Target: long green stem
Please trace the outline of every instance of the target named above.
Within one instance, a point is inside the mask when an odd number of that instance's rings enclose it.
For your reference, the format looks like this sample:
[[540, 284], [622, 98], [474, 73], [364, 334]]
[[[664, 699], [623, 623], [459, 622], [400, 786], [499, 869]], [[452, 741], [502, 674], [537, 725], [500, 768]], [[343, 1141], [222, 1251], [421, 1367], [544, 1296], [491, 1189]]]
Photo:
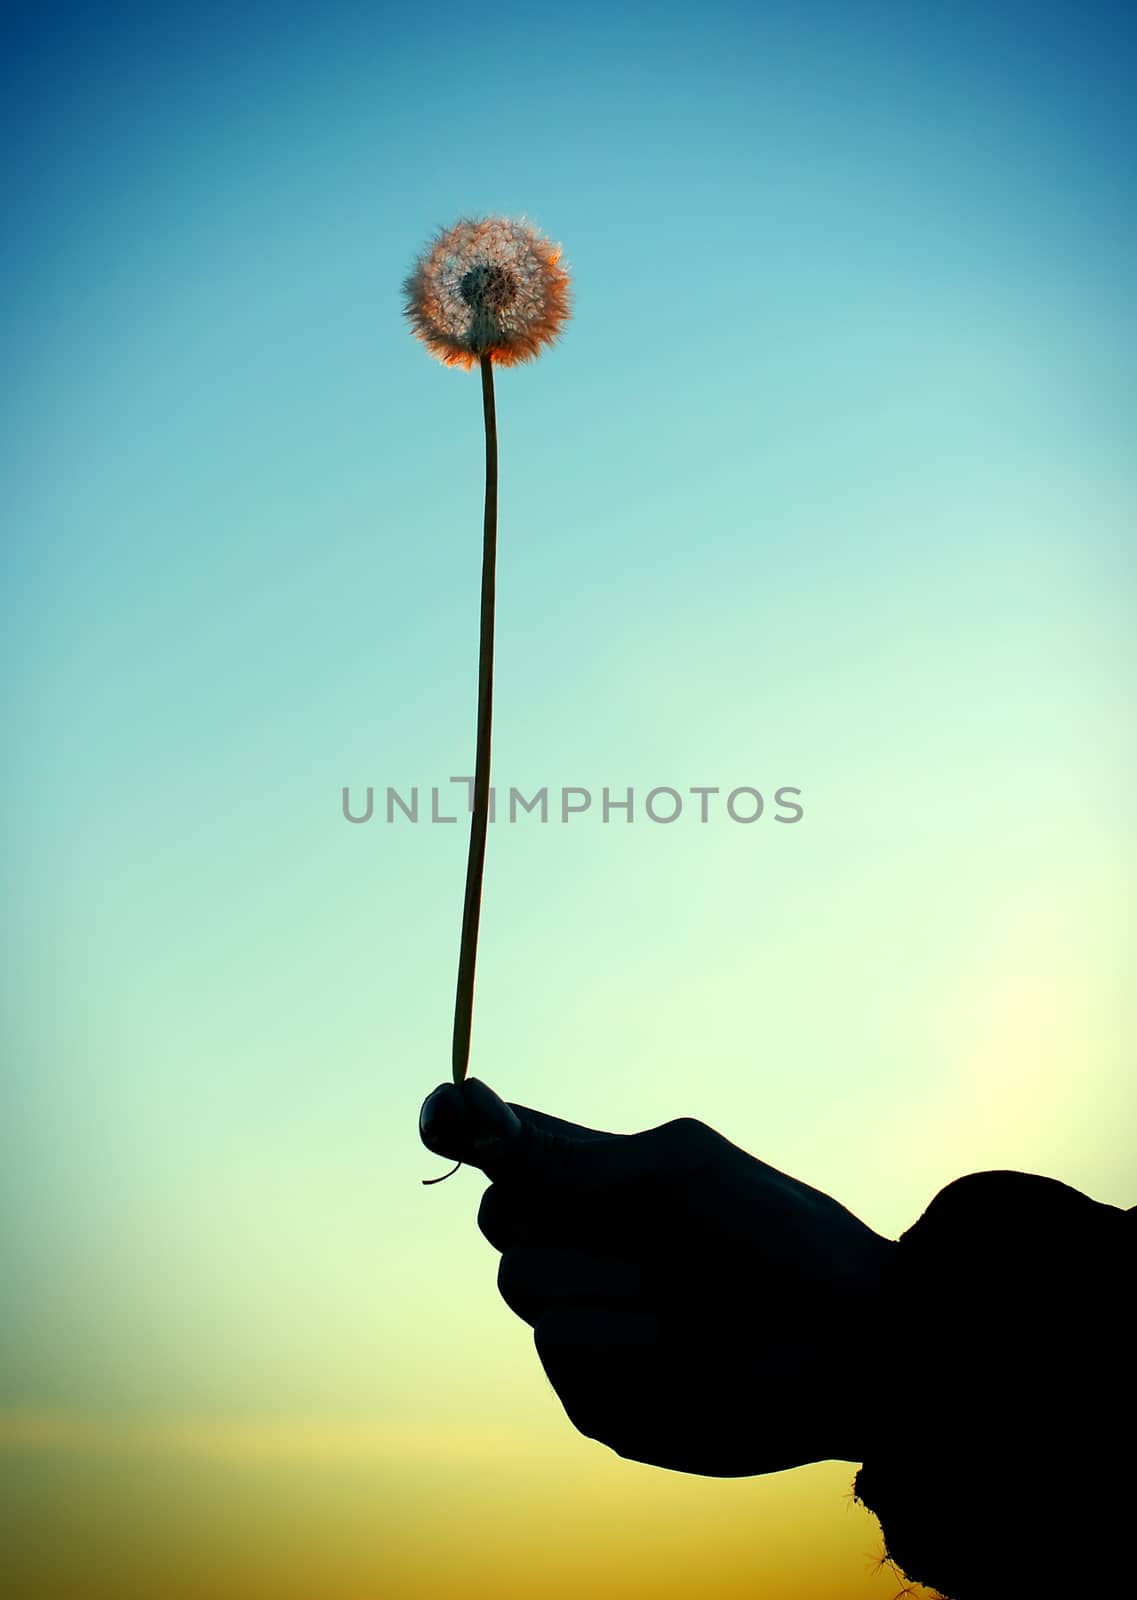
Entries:
[[480, 358], [486, 446], [486, 474], [480, 619], [479, 676], [474, 791], [455, 1004], [452, 1057], [454, 1083], [461, 1083], [467, 1074], [471, 1039], [474, 982], [489, 807], [491, 743], [498, 482], [497, 440], [492, 357], [484, 353]]

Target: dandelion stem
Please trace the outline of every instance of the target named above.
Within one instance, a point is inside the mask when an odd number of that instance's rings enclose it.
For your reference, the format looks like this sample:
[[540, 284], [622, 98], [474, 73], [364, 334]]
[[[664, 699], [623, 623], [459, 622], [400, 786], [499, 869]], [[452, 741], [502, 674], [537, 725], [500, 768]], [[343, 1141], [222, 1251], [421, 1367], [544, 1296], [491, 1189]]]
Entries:
[[491, 744], [498, 481], [497, 439], [492, 357], [486, 353], [480, 356], [486, 447], [486, 474], [480, 619], [479, 676], [474, 791], [455, 1004], [452, 1056], [453, 1080], [460, 1084], [466, 1076], [469, 1060], [475, 972], [489, 805]]

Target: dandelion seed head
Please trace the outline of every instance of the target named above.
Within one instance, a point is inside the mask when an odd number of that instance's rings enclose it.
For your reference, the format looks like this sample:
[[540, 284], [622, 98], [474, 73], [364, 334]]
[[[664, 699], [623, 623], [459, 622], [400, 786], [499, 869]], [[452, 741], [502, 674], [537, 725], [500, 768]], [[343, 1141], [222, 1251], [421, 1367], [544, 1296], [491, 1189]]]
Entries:
[[569, 315], [569, 274], [560, 261], [561, 251], [524, 219], [493, 218], [461, 220], [452, 227], [440, 230], [404, 281], [404, 313], [416, 337], [443, 363], [472, 368], [484, 354], [505, 367], [532, 359], [556, 339]]

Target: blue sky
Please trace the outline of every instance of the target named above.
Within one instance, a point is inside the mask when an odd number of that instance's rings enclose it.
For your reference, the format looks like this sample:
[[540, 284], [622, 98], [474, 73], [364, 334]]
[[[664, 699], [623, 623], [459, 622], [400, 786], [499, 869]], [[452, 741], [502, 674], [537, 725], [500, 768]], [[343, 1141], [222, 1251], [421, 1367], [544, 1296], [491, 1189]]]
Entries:
[[[464, 857], [463, 829], [345, 825], [340, 788], [444, 783], [472, 758], [482, 454], [478, 378], [432, 363], [402, 325], [400, 281], [433, 230], [467, 213], [524, 213], [565, 247], [575, 312], [558, 347], [497, 379], [502, 471], [495, 774], [502, 785], [801, 787], [800, 825], [696, 823], [497, 828], [490, 840], [472, 1068], [515, 1100], [615, 1129], [695, 1114], [896, 1234], [951, 1176], [983, 1166], [1024, 1166], [1131, 1205], [1134, 372], [1133, 19], [1122, 5], [799, 4], [478, 12], [439, 6], [9, 7], [4, 340], [6, 792], [6, 1269], [16, 1290], [2, 1378], [8, 1413], [64, 1421], [23, 1542], [33, 1568], [83, 1496], [60, 1487], [90, 1454], [162, 1457], [302, 1415], [319, 1425], [307, 1483], [319, 1501], [344, 1416], [406, 1440], [433, 1421], [494, 1461], [495, 1417], [540, 1429], [549, 1475], [600, 1514], [579, 1439], [551, 1412], [533, 1354], [496, 1299], [470, 1173], [435, 1191], [414, 1131], [418, 1102], [445, 1075]], [[791, 1580], [807, 1595], [832, 1516], [833, 1481], [795, 1476]], [[118, 1595], [137, 1552], [113, 1514], [74, 1539]], [[869, 1578], [834, 1545], [817, 1595], [867, 1593]], [[320, 1546], [257, 1578], [276, 1599], [309, 1581]], [[233, 1523], [248, 1595], [257, 1575], [253, 1510]], [[362, 1523], [340, 1586], [378, 1581]], [[478, 1581], [503, 1592], [502, 1549], [475, 1541]], [[627, 1514], [673, 1494], [649, 1476], [628, 1488]]]

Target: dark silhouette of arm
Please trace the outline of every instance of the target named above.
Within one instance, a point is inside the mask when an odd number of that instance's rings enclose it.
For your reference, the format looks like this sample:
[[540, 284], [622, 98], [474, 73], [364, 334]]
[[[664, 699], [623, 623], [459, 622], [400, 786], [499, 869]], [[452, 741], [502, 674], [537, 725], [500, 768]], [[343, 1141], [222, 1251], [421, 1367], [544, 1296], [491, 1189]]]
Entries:
[[879, 1516], [889, 1555], [910, 1578], [957, 1600], [1018, 1596], [1085, 1596], [1123, 1592], [1137, 1532], [1137, 1412], [1135, 1408], [1133, 1296], [1137, 1274], [1137, 1213], [1103, 1205], [1053, 1179], [1015, 1172], [987, 1172], [961, 1178], [942, 1190], [898, 1243], [885, 1284], [893, 1309], [876, 1364], [880, 1399], [855, 1488], [857, 1496]]

